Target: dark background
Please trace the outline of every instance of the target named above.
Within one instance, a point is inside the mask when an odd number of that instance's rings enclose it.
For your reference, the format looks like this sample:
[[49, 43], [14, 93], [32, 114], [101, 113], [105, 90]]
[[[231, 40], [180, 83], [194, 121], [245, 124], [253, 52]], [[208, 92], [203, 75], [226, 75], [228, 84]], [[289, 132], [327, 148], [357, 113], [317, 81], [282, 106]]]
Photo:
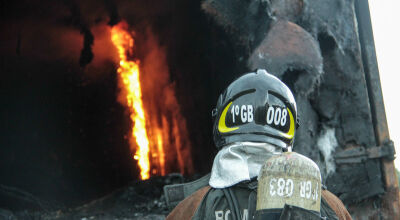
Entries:
[[[109, 55], [114, 52], [104, 33], [104, 29], [124, 18], [136, 34], [138, 49], [134, 56], [140, 59], [145, 53], [145, 48], [140, 48], [140, 43], [145, 37], [145, 30], [150, 28], [165, 48], [171, 81], [176, 83], [176, 94], [187, 123], [193, 148], [192, 152], [196, 175], [209, 172], [215, 152], [211, 136], [212, 132], [211, 111], [222, 88], [246, 69], [233, 50], [231, 44], [224, 31], [212, 23], [200, 10], [200, 1], [39, 1], [9, 1], [1, 0], [0, 5], [1, 29], [0, 44], [0, 185], [18, 188], [45, 200], [64, 205], [76, 205], [103, 195], [138, 179], [139, 172], [135, 162], [131, 157], [127, 135], [130, 129], [129, 114], [117, 100], [118, 93], [116, 63]], [[0, 206], [15, 209], [6, 195], [0, 193]]]

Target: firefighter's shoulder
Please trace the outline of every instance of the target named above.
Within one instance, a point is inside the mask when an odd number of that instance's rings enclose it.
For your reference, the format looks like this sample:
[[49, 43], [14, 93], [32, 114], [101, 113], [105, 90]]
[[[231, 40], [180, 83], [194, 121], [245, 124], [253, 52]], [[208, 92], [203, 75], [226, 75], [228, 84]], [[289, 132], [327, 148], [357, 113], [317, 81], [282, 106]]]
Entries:
[[164, 194], [168, 208], [173, 211], [167, 216], [167, 219], [191, 219], [203, 198], [210, 188], [208, 184], [210, 178], [210, 174], [208, 174], [194, 181], [186, 183], [168, 185], [164, 186]]
[[178, 204], [167, 217], [166, 220], [172, 220], [176, 219], [183, 220], [187, 220], [192, 219], [192, 218], [196, 212], [200, 204], [204, 197], [210, 189], [212, 187], [208, 186], [204, 186], [180, 202]]
[[210, 178], [211, 174], [210, 173], [198, 179], [191, 182], [179, 184], [173, 184], [164, 186], [164, 194], [168, 208], [171, 210], [186, 198], [190, 196], [200, 189], [208, 185]]
[[[338, 218], [336, 219], [343, 220], [351, 220], [352, 218], [342, 201], [332, 193], [326, 189], [323, 189], [321, 193], [322, 194], [321, 205], [321, 214], [323, 214], [328, 217], [328, 219], [334, 218], [332, 217], [334, 216]], [[331, 212], [333, 211], [334, 213]]]

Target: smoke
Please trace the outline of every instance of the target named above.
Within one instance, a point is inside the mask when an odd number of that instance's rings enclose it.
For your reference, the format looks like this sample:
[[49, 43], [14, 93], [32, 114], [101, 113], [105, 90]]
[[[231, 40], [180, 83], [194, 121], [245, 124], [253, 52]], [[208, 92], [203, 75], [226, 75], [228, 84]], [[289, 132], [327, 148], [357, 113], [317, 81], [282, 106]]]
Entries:
[[335, 162], [333, 157], [333, 153], [334, 153], [336, 148], [338, 145], [338, 143], [335, 136], [335, 129], [333, 128], [323, 128], [321, 132], [317, 141], [317, 145], [324, 158], [326, 168], [326, 172], [328, 176], [333, 173], [334, 173], [336, 168], [335, 166]]
[[113, 0], [104, 0], [105, 5], [109, 15], [109, 20], [108, 25], [113, 26], [115, 25], [121, 20], [119, 15], [118, 13], [117, 6], [114, 2]]
[[54, 24], [48, 21], [44, 21], [39, 19], [31, 19], [27, 20], [15, 21], [12, 23], [3, 23], [1, 26], [2, 30], [7, 30], [2, 33], [0, 45], [2, 49], [0, 53], [4, 57], [11, 57], [16, 56], [31, 60], [32, 61], [43, 61], [47, 62], [62, 61], [67, 64], [72, 63], [78, 63], [79, 56], [82, 42], [82, 37], [79, 32], [79, 31], [73, 28]]
[[167, 63], [166, 50], [160, 45], [158, 40], [149, 28], [145, 33], [145, 42], [140, 42], [144, 44], [142, 50], [146, 52], [141, 65], [143, 72], [141, 77], [144, 104], [148, 114], [147, 116], [151, 122], [149, 126], [153, 127], [157, 127], [162, 130], [164, 134], [169, 134], [165, 136], [164, 144], [164, 150], [166, 153], [166, 172], [177, 172], [176, 167], [179, 167], [179, 172], [189, 174], [193, 174], [193, 165], [191, 159], [191, 143], [189, 139], [186, 121], [182, 114], [176, 95], [175, 83], [171, 82], [169, 70]]
[[[1, 30], [7, 30], [2, 33], [0, 44], [2, 49], [1, 54], [8, 57], [13, 56], [28, 58], [29, 60], [51, 62], [56, 60], [65, 62], [70, 66], [76, 65], [76, 67], [86, 67], [94, 62], [98, 62], [94, 66], [99, 66], [100, 62], [113, 61], [112, 53], [112, 49], [106, 41], [104, 35], [109, 33], [107, 24], [112, 25], [119, 21], [116, 5], [110, 0], [99, 1], [89, 0], [84, 1], [68, 0], [63, 0], [61, 3], [57, 1], [42, 1], [38, 4], [30, 1], [23, 1], [15, 4], [7, 3], [7, 14], [4, 15], [4, 19], [0, 23]], [[99, 48], [105, 48], [109, 50], [108, 55], [104, 50]]]
[[94, 37], [90, 30], [89, 26], [86, 23], [82, 18], [79, 6], [77, 4], [74, 0], [65, 0], [64, 3], [70, 10], [72, 22], [73, 25], [79, 29], [84, 38], [83, 43], [83, 47], [80, 54], [79, 63], [82, 68], [92, 61], [93, 57], [92, 47], [94, 39]]

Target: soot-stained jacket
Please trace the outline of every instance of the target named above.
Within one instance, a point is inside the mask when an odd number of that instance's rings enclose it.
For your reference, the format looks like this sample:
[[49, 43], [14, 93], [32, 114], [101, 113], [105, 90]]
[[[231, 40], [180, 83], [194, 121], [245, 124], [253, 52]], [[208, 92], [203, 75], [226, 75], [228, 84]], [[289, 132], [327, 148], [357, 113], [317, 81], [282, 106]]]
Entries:
[[[255, 213], [256, 204], [257, 180], [252, 181], [245, 181], [228, 188], [220, 189], [213, 188], [207, 185], [202, 187], [186, 198], [179, 203], [166, 218], [168, 220], [187, 220], [191, 219], [196, 220], [252, 220]], [[326, 219], [351, 220], [352, 218], [343, 204], [336, 196], [327, 190], [322, 190], [320, 214], [321, 212], [321, 217], [326, 217]], [[177, 188], [171, 188], [166, 190], [166, 196], [168, 201], [168, 190], [177, 192]]]

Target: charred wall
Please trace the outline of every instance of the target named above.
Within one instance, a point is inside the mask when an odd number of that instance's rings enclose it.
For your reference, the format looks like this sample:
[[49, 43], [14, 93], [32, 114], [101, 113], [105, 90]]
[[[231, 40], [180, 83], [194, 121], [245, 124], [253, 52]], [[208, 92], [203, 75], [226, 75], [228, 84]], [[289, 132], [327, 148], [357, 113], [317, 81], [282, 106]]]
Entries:
[[[202, 5], [203, 10], [228, 32], [238, 48], [243, 48], [248, 69], [264, 68], [287, 83], [295, 94], [300, 121], [300, 126], [295, 138], [294, 150], [310, 157], [320, 165], [325, 185], [348, 205], [363, 201], [369, 204], [373, 201], [379, 207], [382, 203], [380, 197], [385, 191], [381, 163], [379, 157], [370, 157], [363, 153], [355, 153], [355, 151], [364, 152], [377, 149], [370, 105], [370, 98], [367, 90], [366, 75], [363, 64], [354, 1], [341, 1], [288, 0], [282, 1], [269, 0], [265, 1], [246, 1], [206, 0]], [[378, 217], [379, 211], [370, 215]], [[363, 206], [361, 202], [357, 206]]]

